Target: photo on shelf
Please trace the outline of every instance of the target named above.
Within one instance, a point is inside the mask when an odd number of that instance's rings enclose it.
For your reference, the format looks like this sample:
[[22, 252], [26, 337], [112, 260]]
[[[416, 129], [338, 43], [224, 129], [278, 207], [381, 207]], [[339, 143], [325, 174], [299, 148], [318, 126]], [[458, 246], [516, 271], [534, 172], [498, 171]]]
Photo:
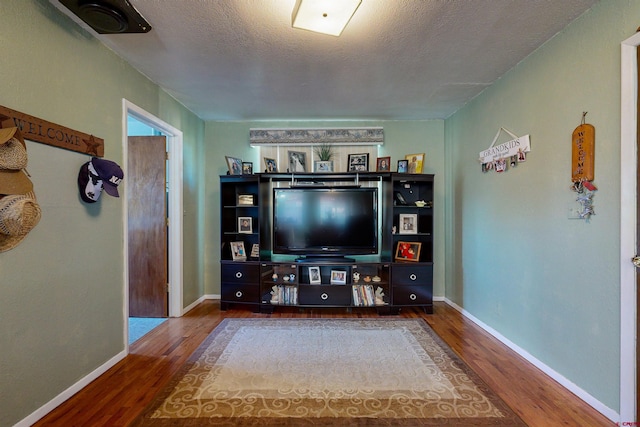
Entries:
[[417, 220], [418, 222], [417, 214], [399, 214], [399, 234], [417, 234]]
[[241, 194], [239, 195], [238, 196], [238, 205], [248, 205], [252, 206], [254, 203], [254, 195]]
[[321, 284], [321, 278], [320, 267], [316, 266], [314, 266], [308, 268], [309, 276], [309, 283], [312, 284]]
[[242, 167], [243, 163], [241, 159], [229, 156], [225, 156], [226, 162], [227, 162], [228, 170], [229, 175], [242, 175], [242, 171], [243, 171]]
[[252, 227], [252, 218], [250, 217], [238, 217], [238, 233], [250, 234], [253, 232]]
[[404, 157], [408, 162], [408, 168], [407, 172], [409, 173], [418, 174], [422, 173], [423, 169], [423, 165], [425, 153], [419, 153], [417, 154], [409, 154]]
[[246, 257], [247, 258], [243, 241], [238, 241], [234, 242], [230, 242], [232, 257], [233, 260], [246, 260]]
[[398, 241], [395, 257], [395, 261], [407, 261], [418, 262], [421, 248], [421, 242], [412, 242]]
[[275, 159], [265, 157], [264, 159], [265, 167], [265, 172], [268, 173], [274, 173], [278, 172], [277, 168], [277, 164]]
[[408, 160], [398, 160], [397, 165], [397, 172], [400, 173], [407, 173], [408, 169]]
[[251, 162], [242, 162], [242, 174], [245, 175], [249, 175], [253, 174], [253, 163]]
[[361, 154], [348, 154], [348, 172], [367, 172], [369, 168], [369, 153], [363, 153]]
[[293, 173], [296, 172], [306, 172], [306, 153], [304, 152], [292, 151], [288, 151], [289, 167], [289, 172]]
[[332, 270], [331, 273], [331, 278], [330, 283], [333, 284], [346, 284], [346, 271], [340, 270]]
[[390, 170], [390, 156], [386, 156], [388, 157], [379, 157], [377, 158], [376, 167], [376, 172], [389, 172]]

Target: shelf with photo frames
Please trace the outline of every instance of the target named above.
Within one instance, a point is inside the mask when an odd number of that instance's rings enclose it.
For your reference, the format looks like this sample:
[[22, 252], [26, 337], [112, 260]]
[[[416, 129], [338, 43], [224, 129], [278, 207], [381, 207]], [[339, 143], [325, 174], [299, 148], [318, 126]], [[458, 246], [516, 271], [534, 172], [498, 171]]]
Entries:
[[[317, 173], [270, 173], [246, 175], [220, 175], [221, 242], [220, 251], [223, 274], [221, 282], [221, 306], [225, 309], [231, 303], [250, 304], [254, 310], [269, 312], [278, 306], [317, 307], [374, 307], [380, 312], [394, 312], [404, 306], [421, 306], [428, 314], [433, 311], [432, 293], [433, 285], [433, 219], [434, 175], [387, 172], [339, 172], [315, 174]], [[283, 186], [308, 188], [375, 187], [379, 189], [378, 207], [382, 220], [378, 254], [347, 261], [329, 259], [313, 262], [294, 262], [294, 258], [274, 254], [272, 247], [272, 200], [274, 188]], [[371, 305], [371, 293], [380, 290], [382, 304]], [[243, 255], [234, 255], [234, 251], [240, 244]]]

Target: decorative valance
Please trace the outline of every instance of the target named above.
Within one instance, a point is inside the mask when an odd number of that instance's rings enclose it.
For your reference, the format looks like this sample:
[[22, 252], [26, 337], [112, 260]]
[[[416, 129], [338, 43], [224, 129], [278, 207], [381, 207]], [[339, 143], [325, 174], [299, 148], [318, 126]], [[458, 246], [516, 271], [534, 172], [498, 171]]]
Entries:
[[281, 146], [288, 145], [303, 145], [332, 144], [355, 145], [383, 145], [384, 141], [384, 132], [382, 127], [368, 127], [366, 128], [324, 128], [320, 129], [302, 128], [274, 129], [254, 128], [250, 129], [250, 145], [254, 146], [277, 145]]

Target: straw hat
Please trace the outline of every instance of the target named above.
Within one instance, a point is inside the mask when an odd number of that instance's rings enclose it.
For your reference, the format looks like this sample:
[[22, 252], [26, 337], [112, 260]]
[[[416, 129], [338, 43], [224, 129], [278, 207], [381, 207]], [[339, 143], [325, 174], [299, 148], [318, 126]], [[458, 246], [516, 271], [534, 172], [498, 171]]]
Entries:
[[38, 223], [41, 217], [41, 210], [36, 200], [34, 192], [27, 193], [29, 194], [13, 195], [8, 195], [0, 198], [0, 252], [8, 251], [18, 245], [26, 236]]
[[0, 129], [0, 194], [4, 194], [8, 195], [15, 194], [24, 194], [33, 190], [33, 185], [26, 173], [27, 159], [26, 145], [22, 136], [17, 127]]

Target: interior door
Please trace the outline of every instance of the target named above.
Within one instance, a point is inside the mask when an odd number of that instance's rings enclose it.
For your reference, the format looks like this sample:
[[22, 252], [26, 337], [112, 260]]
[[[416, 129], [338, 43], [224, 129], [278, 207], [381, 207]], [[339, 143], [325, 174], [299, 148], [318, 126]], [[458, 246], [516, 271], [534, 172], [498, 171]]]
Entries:
[[168, 283], [166, 187], [166, 138], [162, 136], [130, 136], [128, 140], [128, 157], [126, 182], [128, 203], [128, 242], [129, 296], [129, 317], [168, 317]]

